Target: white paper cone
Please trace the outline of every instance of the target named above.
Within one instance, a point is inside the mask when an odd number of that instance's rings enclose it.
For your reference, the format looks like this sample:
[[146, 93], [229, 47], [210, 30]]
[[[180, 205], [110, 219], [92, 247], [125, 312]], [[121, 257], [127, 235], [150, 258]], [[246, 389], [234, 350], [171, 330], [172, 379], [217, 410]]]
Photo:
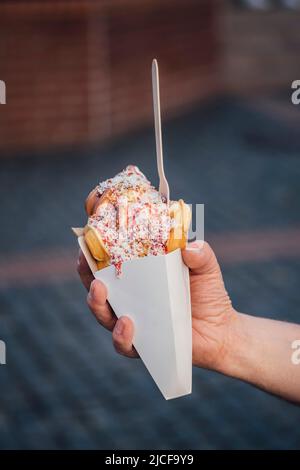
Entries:
[[84, 237], [79, 237], [79, 243], [96, 278], [104, 282], [108, 289], [108, 299], [117, 316], [129, 316], [133, 321], [135, 326], [134, 345], [140, 356], [164, 397], [168, 399], [174, 398], [191, 393], [192, 381], [192, 338], [190, 292], [188, 268], [183, 264], [180, 249], [166, 255], [152, 256], [136, 259], [123, 263], [121, 277], [117, 278], [114, 265], [95, 272], [95, 263], [88, 250], [84, 246]]

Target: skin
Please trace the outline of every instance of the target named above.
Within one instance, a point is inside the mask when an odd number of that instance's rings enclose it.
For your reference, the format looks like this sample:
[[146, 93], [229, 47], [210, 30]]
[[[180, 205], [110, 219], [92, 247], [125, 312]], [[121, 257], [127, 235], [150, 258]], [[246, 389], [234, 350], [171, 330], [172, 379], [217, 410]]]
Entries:
[[[190, 279], [192, 310], [193, 348], [193, 365], [200, 367], [210, 369], [245, 381], [265, 390], [294, 402], [300, 403], [300, 365], [294, 364], [291, 359], [293, 354], [292, 343], [300, 339], [300, 325], [286, 323], [252, 316], [237, 312], [233, 306], [224, 285], [223, 279], [219, 264], [213, 251], [207, 243], [195, 242], [182, 251], [183, 260], [190, 270]], [[124, 316], [118, 320], [107, 301], [107, 288], [101, 281], [94, 279], [82, 253], [79, 253], [78, 271], [82, 281], [88, 291], [87, 302], [90, 309], [100, 324], [107, 329], [112, 332], [112, 341], [117, 352], [128, 357], [139, 357], [132, 343], [134, 332], [134, 325], [128, 317]]]

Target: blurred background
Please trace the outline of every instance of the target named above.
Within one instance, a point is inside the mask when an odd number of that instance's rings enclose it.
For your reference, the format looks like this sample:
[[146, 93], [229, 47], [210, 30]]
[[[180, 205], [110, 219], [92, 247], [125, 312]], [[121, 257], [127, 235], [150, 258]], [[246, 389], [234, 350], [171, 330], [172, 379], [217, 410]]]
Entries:
[[300, 78], [300, 13], [298, 0], [275, 1], [159, 0], [72, 0], [14, 1], [2, 0], [0, 6], [0, 79], [6, 82], [6, 105], [0, 105], [0, 183], [1, 225], [0, 265], [0, 339], [7, 343], [7, 364], [0, 367], [0, 449], [79, 449], [83, 448], [136, 449], [273, 449], [300, 448], [300, 408], [259, 391], [248, 385], [212, 372], [194, 369], [193, 395], [168, 402], [164, 401], [141, 362], [120, 357], [114, 353], [109, 333], [99, 327], [86, 307], [84, 290], [76, 274], [77, 243], [69, 228], [85, 224], [84, 199], [98, 181], [114, 175], [130, 162], [136, 164], [157, 185], [151, 92], [151, 61], [156, 56], [160, 69], [165, 164], [173, 198], [183, 197], [189, 203], [205, 203], [205, 233], [220, 259], [227, 288], [237, 309], [247, 313], [299, 323], [300, 227], [300, 172], [299, 107], [291, 102], [292, 82]]

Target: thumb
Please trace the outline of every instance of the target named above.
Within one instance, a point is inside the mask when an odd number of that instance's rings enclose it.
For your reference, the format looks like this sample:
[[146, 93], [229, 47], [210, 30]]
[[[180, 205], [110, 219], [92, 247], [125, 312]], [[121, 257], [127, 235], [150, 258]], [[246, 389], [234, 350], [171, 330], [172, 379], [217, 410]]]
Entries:
[[220, 268], [218, 262], [214, 253], [212, 249], [208, 243], [204, 241], [197, 240], [186, 247], [182, 252], [182, 257], [184, 262], [191, 271], [195, 274], [208, 274], [213, 273], [220, 272]]

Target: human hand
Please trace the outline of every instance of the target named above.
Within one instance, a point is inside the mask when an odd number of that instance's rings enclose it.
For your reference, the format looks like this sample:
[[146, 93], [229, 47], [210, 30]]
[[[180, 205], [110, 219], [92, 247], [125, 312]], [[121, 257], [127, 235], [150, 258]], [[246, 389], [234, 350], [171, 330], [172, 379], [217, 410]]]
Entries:
[[[182, 251], [183, 260], [190, 270], [190, 279], [192, 314], [193, 353], [193, 362], [196, 366], [220, 370], [231, 341], [232, 325], [237, 317], [225, 288], [220, 268], [214, 253], [210, 246], [205, 242], [195, 242]], [[132, 344], [134, 325], [128, 317], [124, 316], [118, 320], [107, 301], [107, 289], [101, 281], [94, 279], [83, 255], [80, 253], [78, 264], [78, 271], [83, 283], [88, 290], [87, 303], [100, 324], [112, 332], [113, 343], [117, 352], [129, 357], [139, 357]]]

